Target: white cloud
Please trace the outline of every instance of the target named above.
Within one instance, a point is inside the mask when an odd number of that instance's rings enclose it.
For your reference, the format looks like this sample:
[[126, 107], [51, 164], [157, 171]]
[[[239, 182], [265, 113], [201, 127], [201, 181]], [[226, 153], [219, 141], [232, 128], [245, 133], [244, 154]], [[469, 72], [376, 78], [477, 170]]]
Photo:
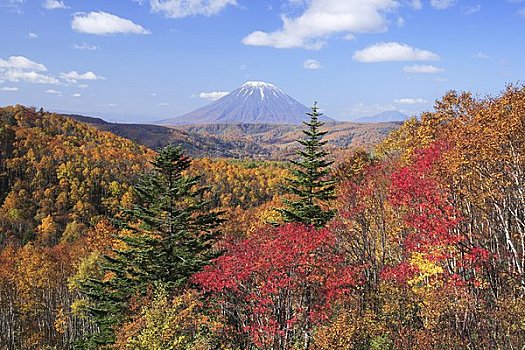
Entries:
[[272, 32], [254, 31], [242, 40], [245, 45], [260, 46], [268, 46], [278, 48], [296, 48], [319, 49], [323, 47], [327, 38], [338, 33], [365, 33], [386, 31], [388, 23], [384, 13], [397, 8], [398, 2], [394, 0], [370, 0], [366, 1], [358, 0], [310, 0], [307, 7], [300, 16], [293, 18], [282, 15], [283, 25], [281, 29]]
[[105, 80], [105, 78], [101, 76], [96, 75], [94, 72], [90, 71], [83, 73], [82, 74], [75, 71], [69, 71], [71, 72], [64, 73], [60, 73], [60, 77], [69, 83], [76, 83], [80, 80]]
[[79, 93], [75, 93], [70, 96], [77, 98], [83, 96]]
[[38, 34], [33, 32], [31, 32], [28, 34], [28, 38], [33, 39], [34, 39], [38, 38]]
[[481, 5], [477, 4], [479, 5], [468, 6], [463, 8], [463, 14], [466, 15], [471, 15], [481, 11]]
[[151, 11], [156, 13], [163, 12], [167, 17], [174, 18], [181, 18], [200, 15], [209, 16], [216, 15], [229, 5], [235, 5], [237, 4], [236, 0], [149, 0]]
[[474, 58], [481, 59], [488, 59], [490, 58], [486, 53], [479, 51], [481, 52], [479, 52], [473, 56]]
[[18, 8], [26, 1], [24, 0], [0, 0], [0, 7], [5, 7], [13, 9], [15, 13], [20, 14], [24, 13]]
[[48, 71], [44, 64], [37, 63], [23, 56], [12, 56], [6, 60], [0, 59], [0, 69], [16, 69], [25, 70], [44, 71]]
[[100, 47], [86, 43], [87, 42], [83, 42], [80, 44], [75, 44], [72, 46], [74, 49], [81, 50], [95, 51], [100, 49]]
[[[66, 73], [61, 73], [57, 76], [51, 75], [47, 73], [47, 67], [40, 63], [31, 60], [23, 56], [12, 56], [5, 60], [0, 58], [0, 81], [20, 82], [21, 81], [30, 83], [47, 84], [76, 84], [81, 81], [90, 80], [105, 80], [105, 78], [96, 74], [92, 71], [88, 71], [84, 73], [79, 73], [75, 71], [71, 71]], [[84, 84], [80, 84], [79, 87], [88, 87]]]
[[411, 0], [410, 2], [410, 6], [415, 9], [418, 10], [422, 9], [422, 5], [421, 0]]
[[71, 24], [73, 30], [78, 32], [97, 35], [120, 34], [150, 34], [150, 32], [140, 25], [136, 24], [130, 20], [113, 15], [105, 12], [100, 11], [98, 12], [91, 12], [87, 14], [83, 13], [76, 13]]
[[229, 94], [229, 92], [223, 91], [217, 91], [213, 92], [201, 92], [199, 95], [200, 98], [207, 99], [213, 101], [215, 101]]
[[58, 91], [54, 89], [49, 89], [45, 91], [46, 93], [51, 94], [60, 94], [63, 92], [59, 91]]
[[50, 84], [58, 84], [59, 82], [57, 78], [41, 73], [47, 71], [45, 65], [35, 62], [23, 56], [12, 56], [5, 60], [0, 58], [0, 79], [6, 81], [17, 82], [22, 81], [31, 83]]
[[355, 52], [353, 59], [357, 61], [366, 63], [377, 62], [402, 61], [432, 61], [439, 60], [439, 56], [433, 52], [412, 47], [406, 44], [394, 42], [388, 42], [386, 43], [380, 43], [372, 45], [364, 49]]
[[443, 68], [441, 68], [431, 65], [412, 65], [410, 66], [405, 66], [402, 70], [406, 73], [421, 74], [434, 74], [439, 73], [445, 71]]
[[432, 7], [433, 7], [440, 10], [446, 9], [454, 5], [455, 4], [455, 0], [431, 0], [430, 2]]
[[153, 92], [149, 93], [148, 94], [148, 95], [153, 97], [157, 96], [157, 93]]
[[42, 3], [42, 7], [49, 10], [58, 9], [64, 9], [68, 8], [64, 3], [62, 0], [46, 0]]
[[59, 81], [54, 77], [32, 71], [28, 72], [29, 71], [23, 71], [9, 70], [3, 73], [0, 73], [0, 77], [8, 81], [15, 82], [24, 81], [24, 82], [40, 84], [59, 84]]
[[361, 102], [353, 104], [349, 107], [345, 108], [344, 115], [346, 116], [350, 115], [355, 117], [376, 115], [377, 114], [388, 111], [396, 110], [396, 106], [392, 104], [384, 104], [386, 105], [378, 104], [372, 104], [372, 105]]
[[19, 88], [17, 87], [0, 87], [0, 91], [7, 92], [15, 92], [19, 90]]
[[320, 64], [320, 62], [314, 59], [308, 59], [304, 62], [303, 66], [305, 69], [314, 70], [320, 69], [324, 67]]
[[410, 104], [408, 105], [415, 104], [422, 104], [427, 103], [427, 100], [420, 98], [401, 98], [403, 99], [398, 99], [394, 100], [394, 103], [399, 104]]
[[403, 17], [398, 17], [398, 19], [396, 21], [396, 25], [400, 28], [406, 27], [405, 26], [405, 21]]

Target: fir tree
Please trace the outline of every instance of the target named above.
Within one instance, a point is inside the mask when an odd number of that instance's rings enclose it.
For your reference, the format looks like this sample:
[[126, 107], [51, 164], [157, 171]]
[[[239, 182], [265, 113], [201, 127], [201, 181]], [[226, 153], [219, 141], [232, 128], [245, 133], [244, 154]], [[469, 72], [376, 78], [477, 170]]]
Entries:
[[[124, 320], [129, 301], [132, 297], [144, 295], [150, 287], [160, 285], [172, 292], [186, 285], [189, 277], [203, 268], [215, 255], [211, 248], [217, 237], [216, 227], [221, 221], [216, 212], [212, 212], [202, 195], [206, 189], [199, 186], [200, 176], [191, 177], [184, 174], [190, 166], [191, 160], [182, 154], [179, 148], [169, 146], [161, 150], [153, 163], [153, 173], [144, 176], [135, 188], [138, 199], [135, 207], [125, 213], [125, 219], [120, 224], [126, 233], [117, 237], [123, 244], [124, 248], [116, 250], [103, 258], [101, 264], [101, 277], [89, 279], [82, 284], [81, 291], [89, 301], [88, 312], [98, 327], [99, 332], [90, 337], [84, 344], [89, 349], [115, 342], [113, 328]], [[109, 273], [113, 278], [103, 278]]]
[[335, 181], [328, 178], [329, 171], [329, 167], [333, 162], [326, 159], [329, 153], [322, 148], [327, 143], [321, 139], [327, 133], [319, 130], [324, 124], [317, 119], [323, 114], [318, 112], [317, 102], [314, 105], [311, 109], [311, 113], [307, 113], [310, 117], [310, 121], [304, 123], [307, 129], [302, 131], [306, 137], [297, 141], [304, 147], [298, 152], [300, 159], [297, 161], [290, 161], [294, 166], [292, 170], [293, 177], [289, 179], [285, 191], [295, 196], [296, 200], [284, 200], [285, 208], [277, 209], [281, 214], [285, 222], [295, 222], [314, 226], [317, 228], [324, 227], [333, 217], [336, 211], [329, 209], [325, 209], [329, 201], [335, 198]]

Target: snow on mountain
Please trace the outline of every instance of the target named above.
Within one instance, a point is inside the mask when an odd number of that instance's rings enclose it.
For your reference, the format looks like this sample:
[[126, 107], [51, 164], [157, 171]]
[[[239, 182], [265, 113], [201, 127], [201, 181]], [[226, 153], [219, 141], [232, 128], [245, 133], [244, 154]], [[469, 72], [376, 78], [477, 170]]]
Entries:
[[[183, 124], [230, 124], [235, 123], [258, 124], [299, 124], [309, 118], [306, 114], [310, 109], [289, 96], [276, 86], [269, 83], [257, 81], [248, 81], [239, 88], [227, 95], [207, 105], [187, 114], [174, 118], [161, 121], [162, 124], [172, 125]], [[322, 119], [326, 121], [333, 121], [332, 119], [323, 116]]]

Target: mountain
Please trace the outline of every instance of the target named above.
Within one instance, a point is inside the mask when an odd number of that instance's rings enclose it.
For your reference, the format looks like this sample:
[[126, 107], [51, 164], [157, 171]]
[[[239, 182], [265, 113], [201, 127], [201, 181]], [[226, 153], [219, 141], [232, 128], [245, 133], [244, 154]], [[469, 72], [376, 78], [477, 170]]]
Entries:
[[368, 123], [391, 122], [401, 122], [407, 119], [409, 117], [408, 116], [400, 112], [396, 111], [385, 111], [387, 112], [383, 112], [376, 115], [365, 117], [361, 117], [353, 120], [353, 122], [364, 123]]
[[[263, 82], [249, 81], [239, 88], [214, 102], [182, 116], [161, 121], [160, 124], [167, 125], [194, 124], [229, 124], [233, 123], [252, 124], [287, 124], [296, 125], [309, 118], [306, 114], [310, 109], [289, 96], [273, 84]], [[323, 116], [323, 121], [333, 121], [332, 119]]]

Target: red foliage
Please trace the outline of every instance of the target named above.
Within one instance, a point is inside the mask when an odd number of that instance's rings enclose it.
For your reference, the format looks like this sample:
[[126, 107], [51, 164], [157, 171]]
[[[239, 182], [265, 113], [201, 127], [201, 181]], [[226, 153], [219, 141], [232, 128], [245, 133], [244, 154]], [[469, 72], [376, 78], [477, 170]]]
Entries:
[[218, 303], [221, 310], [226, 310], [231, 325], [249, 335], [252, 342], [258, 346], [266, 345], [292, 338], [297, 329], [309, 329], [308, 325], [312, 325], [327, 318], [332, 301], [351, 290], [356, 284], [357, 269], [346, 265], [344, 257], [336, 250], [336, 236], [327, 229], [317, 230], [313, 228], [295, 224], [290, 224], [277, 228], [265, 228], [249, 238], [236, 244], [231, 244], [224, 255], [217, 259], [202, 272], [194, 275], [194, 281], [201, 285], [205, 291], [210, 292], [214, 301]]
[[[392, 174], [392, 179], [390, 201], [394, 206], [404, 208], [406, 212], [404, 219], [406, 225], [413, 230], [405, 237], [404, 246], [407, 252], [417, 251], [422, 252], [434, 251], [434, 247], [442, 247], [452, 245], [461, 241], [462, 237], [453, 230], [459, 222], [458, 213], [450, 202], [447, 193], [432, 174], [434, 165], [439, 159], [447, 144], [443, 143], [437, 143], [426, 149], [418, 151], [414, 162], [408, 166], [403, 167]], [[435, 255], [434, 259], [438, 260], [448, 257], [444, 255]]]

